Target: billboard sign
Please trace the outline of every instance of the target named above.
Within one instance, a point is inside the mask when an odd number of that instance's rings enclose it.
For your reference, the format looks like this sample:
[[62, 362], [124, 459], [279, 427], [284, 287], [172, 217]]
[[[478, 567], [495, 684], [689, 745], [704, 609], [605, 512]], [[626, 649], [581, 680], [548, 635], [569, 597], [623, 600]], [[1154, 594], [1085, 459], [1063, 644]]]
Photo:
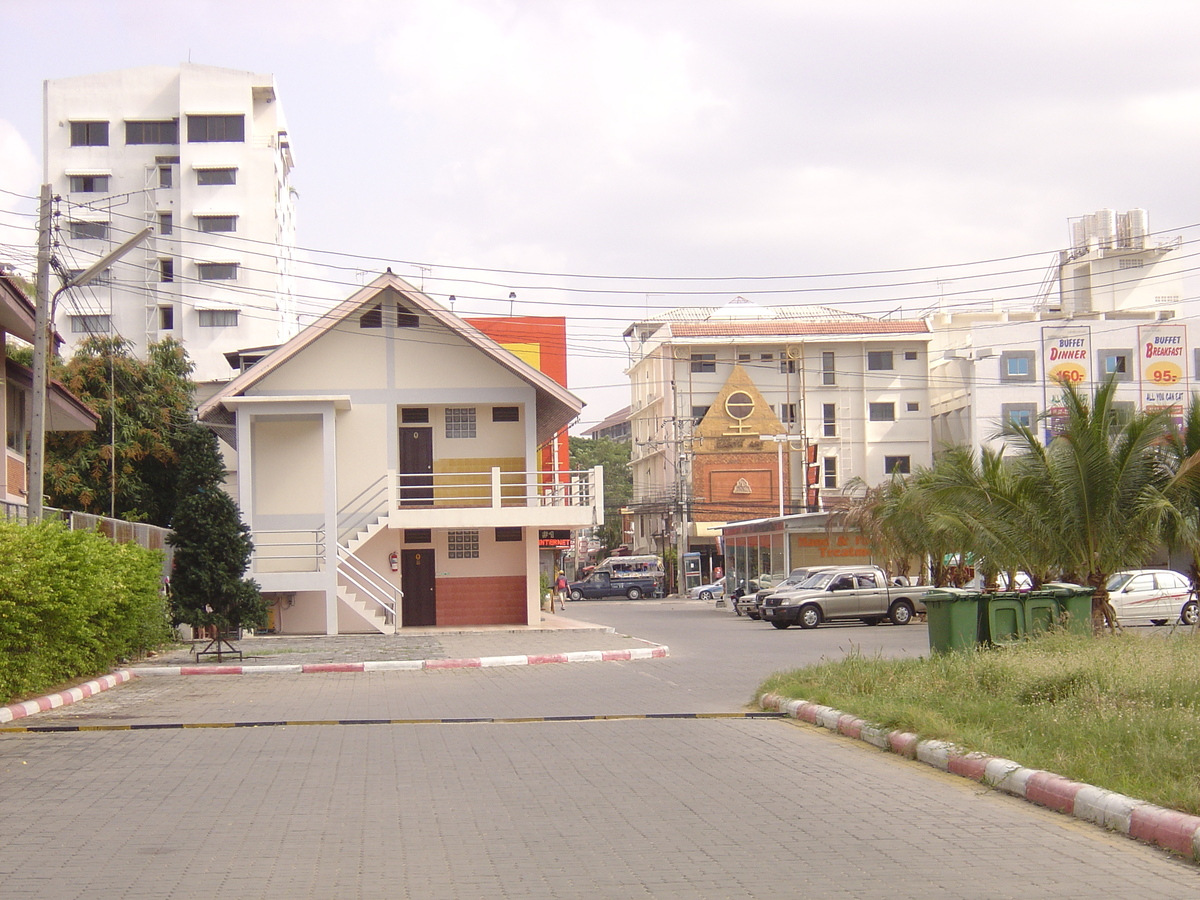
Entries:
[[1149, 411], [1166, 408], [1181, 416], [1186, 392], [1184, 386], [1186, 375], [1187, 345], [1186, 324], [1155, 324], [1139, 326], [1138, 370], [1140, 381], [1140, 396], [1142, 409]]

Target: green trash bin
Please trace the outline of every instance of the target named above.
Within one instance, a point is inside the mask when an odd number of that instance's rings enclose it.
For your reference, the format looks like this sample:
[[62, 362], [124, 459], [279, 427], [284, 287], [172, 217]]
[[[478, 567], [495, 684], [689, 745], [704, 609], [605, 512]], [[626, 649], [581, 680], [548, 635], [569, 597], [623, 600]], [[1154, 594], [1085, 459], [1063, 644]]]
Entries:
[[1069, 632], [1089, 635], [1092, 631], [1092, 599], [1095, 589], [1075, 584], [1063, 583], [1048, 583], [1042, 587], [1052, 595], [1058, 608], [1058, 619]]
[[984, 605], [982, 619], [987, 631], [981, 636], [984, 641], [996, 644], [1024, 639], [1027, 631], [1024, 599], [1019, 592], [992, 592], [984, 595], [981, 601]]
[[928, 593], [923, 600], [926, 608], [931, 652], [940, 653], [964, 649], [973, 649], [980, 641], [980, 593], [954, 588], [939, 588]]

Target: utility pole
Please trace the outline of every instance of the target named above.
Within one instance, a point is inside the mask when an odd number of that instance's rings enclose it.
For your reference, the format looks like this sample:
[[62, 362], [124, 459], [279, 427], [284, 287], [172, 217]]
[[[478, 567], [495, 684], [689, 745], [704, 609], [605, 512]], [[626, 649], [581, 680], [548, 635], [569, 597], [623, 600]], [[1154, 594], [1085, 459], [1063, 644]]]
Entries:
[[51, 297], [50, 290], [52, 201], [51, 186], [45, 183], [40, 189], [37, 264], [35, 284], [35, 321], [31, 428], [28, 475], [28, 521], [41, 521], [43, 513], [45, 433], [46, 427], [49, 342]]
[[28, 521], [41, 521], [44, 509], [45, 436], [48, 410], [48, 372], [54, 311], [58, 296], [68, 289], [88, 284], [152, 233], [152, 227], [146, 227], [115, 249], [69, 280], [52, 295], [49, 290], [52, 253], [52, 193], [50, 184], [43, 184], [40, 195], [38, 251], [37, 257], [32, 405], [28, 479]]

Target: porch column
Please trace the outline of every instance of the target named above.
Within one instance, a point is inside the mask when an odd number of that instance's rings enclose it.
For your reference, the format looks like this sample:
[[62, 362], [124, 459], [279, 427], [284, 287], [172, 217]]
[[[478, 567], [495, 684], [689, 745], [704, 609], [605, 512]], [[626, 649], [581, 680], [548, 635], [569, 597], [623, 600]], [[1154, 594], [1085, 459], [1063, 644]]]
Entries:
[[323, 466], [325, 537], [325, 606], [326, 632], [329, 636], [338, 634], [338, 622], [337, 575], [338, 561], [337, 552], [339, 540], [337, 474], [336, 410], [330, 405], [322, 411]]

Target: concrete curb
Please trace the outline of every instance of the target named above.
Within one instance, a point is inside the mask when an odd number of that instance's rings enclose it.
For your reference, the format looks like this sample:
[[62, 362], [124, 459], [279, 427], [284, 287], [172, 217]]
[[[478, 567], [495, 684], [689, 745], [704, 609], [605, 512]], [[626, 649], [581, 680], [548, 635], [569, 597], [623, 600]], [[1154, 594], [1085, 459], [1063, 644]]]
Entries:
[[0, 725], [44, 711], [71, 704], [131, 680], [134, 676], [134, 671], [127, 669], [122, 669], [112, 674], [93, 680], [74, 688], [47, 696], [7, 706], [0, 707]]
[[579, 651], [556, 654], [420, 660], [373, 661], [353, 663], [325, 663], [278, 665], [255, 665], [151, 666], [135, 667], [127, 670], [135, 676], [248, 675], [324, 673], [354, 673], [405, 670], [430, 670], [464, 668], [479, 668], [569, 663], [636, 660], [668, 657], [670, 648], [664, 646], [619, 650]]
[[44, 711], [71, 704], [131, 680], [136, 677], [199, 675], [250, 675], [328, 673], [353, 673], [406, 670], [429, 670], [612, 661], [625, 661], [669, 657], [669, 648], [663, 644], [651, 647], [616, 650], [577, 651], [558, 654], [484, 657], [459, 659], [373, 661], [354, 663], [331, 663], [247, 666], [147, 666], [126, 668], [66, 691], [0, 708], [0, 725]]
[[922, 739], [917, 735], [898, 731], [889, 732], [842, 711], [801, 700], [790, 700], [768, 693], [759, 697], [759, 706], [872, 744], [878, 747], [976, 781], [987, 786], [1177, 853], [1192, 861], [1200, 861], [1200, 818], [1164, 808], [1091, 785], [1072, 781], [1050, 772], [1027, 768], [1014, 761], [969, 751], [948, 742]]

